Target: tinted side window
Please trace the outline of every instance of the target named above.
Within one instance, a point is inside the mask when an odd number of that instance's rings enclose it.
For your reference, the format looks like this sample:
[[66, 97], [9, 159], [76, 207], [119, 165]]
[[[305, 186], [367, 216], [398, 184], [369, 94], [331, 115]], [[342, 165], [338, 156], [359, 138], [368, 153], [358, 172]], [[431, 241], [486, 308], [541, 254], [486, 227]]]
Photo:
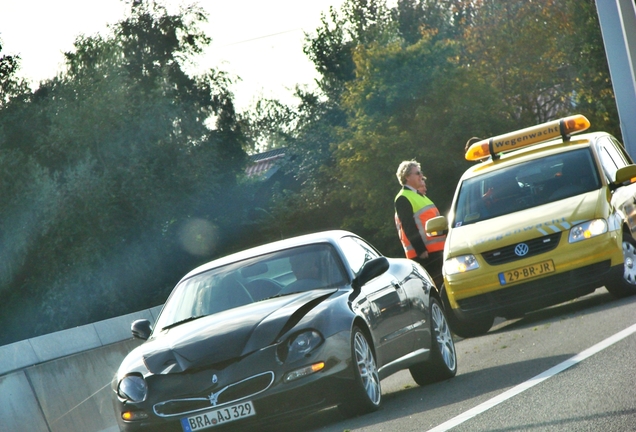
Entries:
[[617, 143], [608, 138], [603, 138], [599, 140], [598, 148], [600, 160], [605, 174], [608, 178], [611, 181], [615, 180], [615, 175], [617, 170], [629, 164], [630, 162], [628, 158], [622, 149], [623, 148], [618, 147]]
[[625, 148], [615, 137], [609, 135], [609, 139], [613, 144], [617, 151], [621, 154], [628, 165], [630, 164], [634, 164], [634, 162], [632, 158], [627, 152]]

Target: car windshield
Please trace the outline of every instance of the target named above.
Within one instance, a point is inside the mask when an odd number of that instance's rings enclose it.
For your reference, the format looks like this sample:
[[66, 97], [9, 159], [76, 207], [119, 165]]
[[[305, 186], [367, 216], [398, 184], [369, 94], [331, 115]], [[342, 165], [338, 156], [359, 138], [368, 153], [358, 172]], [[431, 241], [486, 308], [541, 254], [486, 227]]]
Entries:
[[598, 171], [587, 148], [557, 154], [510, 166], [465, 180], [462, 184], [457, 198], [452, 226], [457, 227], [489, 219], [599, 189], [601, 185]]
[[182, 281], [174, 290], [161, 313], [156, 325], [156, 329], [164, 329], [202, 317], [270, 298], [321, 288], [329, 288], [343, 285], [346, 278], [340, 259], [333, 247], [328, 244], [317, 244], [288, 249], [215, 268]]

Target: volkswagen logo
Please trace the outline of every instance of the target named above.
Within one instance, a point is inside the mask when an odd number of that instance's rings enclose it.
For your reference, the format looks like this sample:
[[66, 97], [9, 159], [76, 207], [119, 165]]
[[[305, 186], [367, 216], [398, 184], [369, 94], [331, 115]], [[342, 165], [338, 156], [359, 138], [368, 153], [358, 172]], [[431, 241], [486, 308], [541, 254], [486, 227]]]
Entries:
[[514, 251], [516, 255], [521, 257], [526, 255], [529, 251], [529, 248], [527, 244], [523, 243], [520, 243], [516, 245]]

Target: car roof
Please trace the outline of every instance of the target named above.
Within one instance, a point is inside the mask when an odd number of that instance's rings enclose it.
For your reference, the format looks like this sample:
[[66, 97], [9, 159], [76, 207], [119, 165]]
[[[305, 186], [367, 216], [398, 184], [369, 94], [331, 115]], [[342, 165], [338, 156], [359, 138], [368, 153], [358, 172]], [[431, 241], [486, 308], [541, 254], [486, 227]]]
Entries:
[[331, 230], [302, 235], [265, 244], [247, 249], [213, 260], [194, 269], [185, 275], [181, 280], [187, 279], [193, 276], [211, 269], [265, 254], [295, 247], [312, 244], [327, 243], [337, 245], [336, 240], [344, 236], [358, 236], [348, 231], [342, 230]]
[[566, 141], [559, 138], [499, 154], [496, 159], [489, 158], [469, 168], [462, 176], [462, 180], [474, 177], [525, 161], [529, 160], [538, 159], [551, 155], [580, 148], [590, 147], [595, 142], [602, 136], [610, 136], [605, 132], [592, 132], [590, 133], [579, 134]]

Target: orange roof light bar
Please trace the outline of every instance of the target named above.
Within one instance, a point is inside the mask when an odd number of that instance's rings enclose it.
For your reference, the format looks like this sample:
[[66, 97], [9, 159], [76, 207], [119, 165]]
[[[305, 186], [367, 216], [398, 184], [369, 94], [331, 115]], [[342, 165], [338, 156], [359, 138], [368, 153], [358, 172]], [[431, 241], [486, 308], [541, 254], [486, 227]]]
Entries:
[[517, 149], [549, 140], [561, 136], [566, 142], [572, 134], [584, 131], [590, 127], [590, 122], [584, 115], [574, 115], [560, 119], [508, 133], [480, 141], [470, 146], [465, 155], [466, 160], [473, 161], [483, 159], [489, 156], [496, 158], [496, 154], [506, 151]]

